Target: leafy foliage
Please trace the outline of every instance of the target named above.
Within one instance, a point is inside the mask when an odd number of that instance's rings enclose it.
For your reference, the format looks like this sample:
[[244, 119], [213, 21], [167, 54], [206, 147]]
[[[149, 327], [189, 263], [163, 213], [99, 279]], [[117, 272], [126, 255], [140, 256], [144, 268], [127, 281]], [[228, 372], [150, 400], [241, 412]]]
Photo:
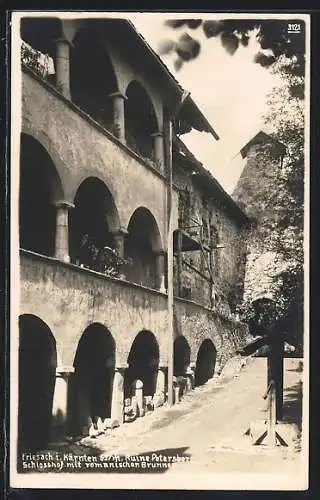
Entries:
[[290, 66], [290, 71], [299, 76], [304, 75], [304, 55], [305, 51], [304, 42], [304, 22], [300, 20], [289, 20], [290, 23], [299, 23], [301, 30], [298, 35], [288, 33], [288, 21], [274, 19], [270, 20], [258, 19], [236, 19], [214, 20], [190, 19], [175, 19], [164, 22], [168, 26], [177, 30], [186, 29], [175, 44], [172, 40], [163, 41], [159, 53], [166, 54], [171, 53], [178, 56], [175, 62], [176, 70], [180, 69], [183, 63], [196, 58], [201, 50], [201, 46], [198, 40], [190, 32], [202, 31], [208, 39], [218, 37], [228, 53], [232, 55], [242, 46], [247, 47], [252, 36], [256, 38], [260, 45], [261, 49], [254, 57], [254, 62], [266, 67], [271, 66], [282, 55], [288, 58], [296, 57], [295, 65]]
[[[272, 92], [268, 98], [268, 111], [264, 119], [266, 126], [272, 130], [269, 142], [255, 146], [247, 159], [247, 163], [234, 194], [237, 200], [244, 204], [247, 211], [255, 221], [251, 234], [247, 269], [245, 299], [242, 311], [244, 317], [250, 322], [252, 313], [251, 303], [257, 295], [271, 295], [276, 305], [276, 328], [284, 332], [288, 340], [301, 349], [302, 343], [303, 294], [303, 275], [304, 253], [303, 249], [304, 205], [304, 78], [293, 73], [290, 68], [296, 64], [296, 59], [280, 56], [271, 70], [279, 76], [280, 83]], [[282, 160], [278, 153], [278, 141], [286, 145], [286, 154]]]
[[44, 54], [28, 45], [24, 41], [21, 46], [21, 63], [28, 67], [42, 78], [47, 79], [49, 76], [49, 56]]

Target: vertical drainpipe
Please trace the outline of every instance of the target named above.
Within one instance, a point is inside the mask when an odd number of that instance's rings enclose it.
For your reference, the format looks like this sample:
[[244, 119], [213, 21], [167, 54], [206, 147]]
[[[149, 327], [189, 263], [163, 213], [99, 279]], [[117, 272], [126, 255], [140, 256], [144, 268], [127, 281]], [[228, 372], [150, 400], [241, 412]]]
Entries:
[[174, 342], [173, 315], [173, 240], [172, 236], [173, 232], [172, 227], [172, 202], [173, 200], [172, 191], [172, 118], [169, 112], [166, 112], [164, 121], [165, 129], [165, 152], [167, 176], [167, 220], [168, 224], [167, 235], [167, 261], [168, 267], [167, 271], [168, 279], [168, 288], [167, 292], [168, 296], [168, 403], [170, 407], [174, 404], [173, 383], [173, 340]]
[[167, 234], [168, 270], [168, 340], [168, 402], [169, 406], [173, 406], [174, 402], [173, 379], [173, 368], [174, 326], [173, 322], [174, 318], [173, 281], [173, 225], [172, 216], [173, 194], [172, 169], [172, 150], [173, 128], [173, 121], [180, 110], [185, 100], [190, 94], [190, 92], [184, 91], [179, 100], [175, 109], [171, 112], [166, 109], [164, 120], [165, 131], [164, 135], [165, 143], [165, 158], [167, 178], [167, 212], [168, 230]]

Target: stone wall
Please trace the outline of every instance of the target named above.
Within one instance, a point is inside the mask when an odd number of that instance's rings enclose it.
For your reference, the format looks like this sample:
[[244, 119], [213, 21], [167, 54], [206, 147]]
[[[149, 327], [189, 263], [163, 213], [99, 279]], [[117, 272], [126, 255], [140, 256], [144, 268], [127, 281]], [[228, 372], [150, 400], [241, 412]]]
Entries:
[[[213, 187], [210, 199], [205, 200], [203, 194], [193, 181], [193, 176], [188, 174], [177, 165], [174, 171], [174, 184], [182, 191], [188, 190], [190, 194], [190, 212], [191, 218], [206, 226], [209, 234], [211, 225], [215, 228], [218, 243], [224, 246], [214, 251], [214, 288], [222, 303], [234, 310], [234, 305], [240, 302], [242, 298], [242, 287], [244, 276], [246, 252], [246, 231], [244, 225], [223, 206], [217, 201]], [[184, 266], [184, 272], [191, 284], [192, 298], [206, 306], [210, 306], [210, 285], [203, 277]], [[183, 257], [203, 273], [209, 276], [202, 251], [184, 252]]]
[[[20, 314], [30, 314], [40, 317], [49, 327], [56, 340], [59, 365], [72, 366], [79, 341], [84, 330], [91, 324], [97, 322], [108, 328], [116, 342], [116, 364], [125, 365], [132, 344], [137, 334], [143, 330], [151, 331], [155, 336], [159, 345], [161, 363], [167, 366], [168, 348], [168, 314], [166, 294], [148, 289], [122, 280], [109, 278], [97, 273], [70, 264], [62, 263], [52, 258], [40, 256], [30, 252], [22, 251], [20, 262], [21, 289], [20, 294]], [[229, 320], [191, 301], [175, 299], [175, 336], [182, 335], [186, 337], [191, 349], [191, 356], [196, 362], [197, 352], [202, 342], [208, 337], [213, 342], [217, 350], [217, 356], [222, 364], [234, 354], [235, 348], [245, 341], [247, 331], [245, 326], [237, 322]]]
[[244, 300], [250, 302], [260, 297], [274, 298], [277, 287], [277, 276], [286, 268], [286, 259], [279, 253], [277, 239], [279, 235], [278, 220], [281, 215], [282, 206], [284, 202], [282, 172], [283, 164], [282, 151], [277, 142], [270, 137], [265, 136], [262, 141], [252, 143], [247, 149], [245, 166], [233, 193], [233, 197], [243, 208], [253, 221], [248, 240], [249, 241], [244, 284]]

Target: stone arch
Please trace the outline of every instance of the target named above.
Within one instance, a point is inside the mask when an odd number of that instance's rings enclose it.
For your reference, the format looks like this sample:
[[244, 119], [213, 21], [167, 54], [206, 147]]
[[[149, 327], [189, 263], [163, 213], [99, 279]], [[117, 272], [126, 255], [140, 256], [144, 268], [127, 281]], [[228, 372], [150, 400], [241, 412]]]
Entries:
[[208, 381], [209, 379], [213, 377], [216, 363], [217, 351], [211, 339], [205, 339], [200, 346], [197, 357], [195, 372], [195, 385], [198, 386], [202, 385]]
[[156, 389], [157, 377], [158, 373], [159, 359], [160, 355], [158, 342], [154, 334], [148, 330], [143, 330], [138, 333], [133, 342], [127, 359], [128, 367], [125, 372], [124, 392], [125, 398], [134, 396], [133, 382], [138, 379], [143, 382], [143, 392], [144, 396], [154, 396]]
[[157, 286], [156, 265], [157, 254], [162, 250], [162, 242], [158, 224], [152, 213], [146, 207], [140, 207], [135, 210], [130, 219], [127, 229], [127, 233], [124, 246], [125, 258], [129, 263], [126, 265], [125, 274], [128, 280], [137, 283], [154, 288]]
[[54, 256], [56, 225], [56, 210], [55, 203], [59, 200], [63, 199], [64, 192], [62, 182], [56, 167], [47, 151], [37, 139], [30, 135], [23, 133], [21, 135], [20, 160], [20, 180], [19, 203], [19, 224], [20, 246], [25, 249], [34, 251], [38, 253], [50, 256]]
[[131, 80], [126, 89], [125, 116], [125, 124], [126, 142], [128, 146], [143, 157], [154, 159], [154, 151], [152, 134], [160, 132], [159, 121], [156, 112], [156, 108], [151, 97], [143, 84], [137, 80]]
[[174, 376], [184, 376], [188, 367], [190, 363], [191, 349], [189, 343], [182, 334], [175, 339], [174, 344]]
[[114, 338], [109, 330], [102, 323], [92, 323], [83, 332], [78, 343], [73, 365], [75, 370], [70, 389], [70, 394], [68, 403], [70, 419], [70, 431], [74, 434], [80, 433], [85, 435], [88, 429], [89, 419], [96, 423], [98, 418], [104, 419], [111, 417], [111, 408], [113, 381], [116, 353], [116, 346]]
[[73, 47], [71, 51], [70, 66], [70, 84], [72, 101], [103, 126], [113, 132], [113, 105], [109, 95], [119, 90], [118, 80], [113, 61], [108, 52], [103, 42], [98, 30], [87, 25], [78, 30], [73, 40]]
[[48, 325], [37, 316], [30, 314], [24, 314], [19, 317], [19, 393], [18, 416], [18, 447], [20, 452], [40, 449], [46, 446], [51, 437], [53, 396], [54, 392], [57, 361], [56, 341], [52, 332]]
[[99, 252], [103, 251], [104, 247], [113, 247], [113, 233], [119, 230], [120, 226], [119, 214], [112, 194], [107, 186], [100, 178], [91, 176], [84, 179], [79, 186], [74, 198], [74, 203], [75, 207], [70, 214], [70, 222], [69, 226], [70, 238], [70, 253], [72, 262], [83, 264], [89, 267], [94, 267], [94, 255], [91, 255], [89, 245], [93, 245]]
[[21, 130], [21, 134], [24, 134], [26, 136], [31, 136], [34, 140], [38, 142], [46, 152], [50, 158], [57, 172], [61, 185], [58, 190], [56, 194], [56, 200], [54, 201], [65, 200], [70, 201], [69, 196], [70, 187], [72, 184], [69, 169], [63, 161], [54, 144], [52, 141], [43, 129], [39, 129], [32, 124], [29, 120], [24, 117], [23, 116]]

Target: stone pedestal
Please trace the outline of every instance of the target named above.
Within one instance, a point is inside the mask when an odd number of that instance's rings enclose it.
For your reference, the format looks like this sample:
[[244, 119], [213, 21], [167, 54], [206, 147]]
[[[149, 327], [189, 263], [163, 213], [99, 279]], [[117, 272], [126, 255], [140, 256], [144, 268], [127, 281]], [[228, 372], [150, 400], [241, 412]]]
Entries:
[[120, 424], [123, 423], [124, 415], [124, 373], [127, 366], [122, 366], [120, 367], [116, 367], [114, 372], [113, 387], [112, 397], [111, 414], [111, 418], [117, 420]]
[[158, 368], [157, 382], [156, 386], [156, 390], [153, 398], [154, 408], [160, 407], [161, 406], [165, 403], [166, 397], [166, 379], [167, 367], [163, 365]]
[[157, 167], [161, 173], [164, 173], [164, 149], [163, 134], [159, 132], [156, 133], [150, 134], [153, 139], [153, 147], [154, 157], [156, 164]]
[[138, 410], [138, 416], [144, 416], [145, 412], [144, 408], [143, 391], [143, 383], [142, 381], [138, 379], [133, 382], [133, 386], [135, 393], [135, 397], [137, 402]]
[[176, 404], [180, 402], [180, 389], [179, 385], [174, 384], [173, 391], [174, 389], [174, 404]]
[[74, 371], [74, 367], [65, 367], [61, 366], [56, 368], [56, 377], [53, 401], [52, 414], [52, 437], [54, 440], [65, 437], [66, 431], [68, 417], [67, 412], [68, 385], [68, 381], [70, 376]]
[[159, 366], [158, 371], [157, 382], [156, 389], [156, 393], [158, 394], [163, 393], [163, 395], [165, 395], [166, 385], [166, 375], [167, 367], [163, 366]]
[[195, 367], [196, 363], [190, 363], [186, 370], [187, 384], [186, 389], [189, 391], [195, 388]]
[[113, 118], [114, 134], [120, 141], [124, 143], [126, 142], [125, 135], [125, 118], [124, 103], [126, 99], [127, 99], [125, 95], [120, 92], [116, 92], [109, 95], [109, 98], [112, 99], [113, 105]]
[[56, 87], [67, 99], [71, 99], [70, 88], [70, 45], [68, 41], [62, 37], [58, 39], [54, 40], [56, 47], [55, 69], [56, 73]]
[[157, 289], [164, 293], [166, 292], [165, 283], [165, 252], [161, 251], [157, 253], [156, 258], [156, 285]]
[[70, 209], [75, 207], [72, 203], [65, 201], [59, 201], [55, 203], [56, 207], [56, 227], [55, 248], [55, 252], [54, 257], [65, 262], [70, 262], [69, 249], [69, 240], [68, 217], [68, 213]]

